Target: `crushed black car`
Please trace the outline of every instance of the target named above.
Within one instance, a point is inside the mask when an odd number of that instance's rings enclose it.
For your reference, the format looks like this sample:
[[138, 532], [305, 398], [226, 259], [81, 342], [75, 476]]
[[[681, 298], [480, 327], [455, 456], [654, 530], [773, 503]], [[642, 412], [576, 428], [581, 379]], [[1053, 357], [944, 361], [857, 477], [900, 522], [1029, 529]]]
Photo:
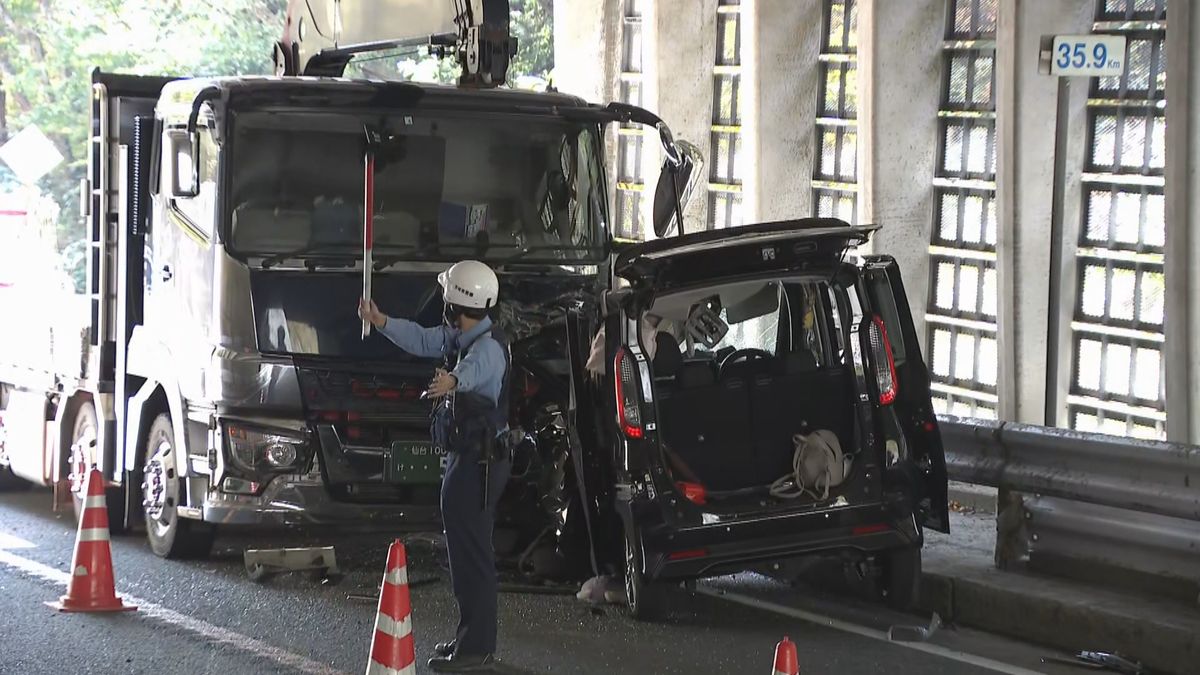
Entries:
[[629, 609], [636, 618], [652, 618], [662, 613], [667, 583], [737, 572], [808, 554], [849, 553], [876, 564], [888, 603], [902, 608], [912, 602], [918, 584], [923, 527], [948, 532], [947, 484], [943, 450], [930, 398], [929, 383], [897, 263], [889, 256], [853, 254], [877, 227], [854, 227], [835, 219], [803, 219], [658, 239], [622, 251], [613, 265], [618, 287], [607, 296], [604, 345], [612, 394], [611, 507], [619, 519], [620, 539], [604, 541], [606, 550], [620, 549]]

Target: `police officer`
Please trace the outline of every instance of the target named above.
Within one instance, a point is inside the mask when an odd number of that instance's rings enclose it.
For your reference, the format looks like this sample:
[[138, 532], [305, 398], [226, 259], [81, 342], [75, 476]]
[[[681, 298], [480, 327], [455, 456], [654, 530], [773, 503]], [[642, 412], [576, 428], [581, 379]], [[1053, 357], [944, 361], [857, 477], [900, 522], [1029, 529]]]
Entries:
[[388, 317], [380, 312], [373, 301], [360, 300], [359, 314], [403, 350], [419, 357], [444, 357], [426, 393], [437, 400], [432, 426], [433, 444], [448, 451], [448, 463], [441, 489], [441, 509], [450, 566], [451, 583], [461, 618], [453, 641], [435, 645], [436, 656], [428, 664], [437, 672], [464, 672], [486, 669], [493, 664], [497, 638], [497, 584], [492, 537], [496, 504], [508, 479], [511, 467], [506, 444], [508, 350], [505, 340], [486, 313], [496, 305], [499, 287], [496, 275], [487, 265], [476, 261], [461, 261], [439, 276], [445, 306], [444, 325], [428, 329], [408, 320]]

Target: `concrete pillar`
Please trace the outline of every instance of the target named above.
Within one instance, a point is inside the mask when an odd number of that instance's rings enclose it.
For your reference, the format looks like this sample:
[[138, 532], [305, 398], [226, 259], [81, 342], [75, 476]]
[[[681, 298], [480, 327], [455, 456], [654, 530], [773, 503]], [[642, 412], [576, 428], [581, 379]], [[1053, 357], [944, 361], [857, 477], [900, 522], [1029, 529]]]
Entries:
[[932, 180], [935, 173], [945, 17], [947, 3], [943, 0], [859, 0], [859, 143], [867, 147], [860, 154], [860, 222], [873, 222], [883, 226], [873, 239], [872, 249], [893, 255], [900, 264], [918, 335], [925, 341], [925, 313], [929, 275], [928, 249], [934, 209]]
[[[679, 138], [694, 143], [707, 159], [710, 155], [712, 114], [713, 70], [716, 60], [716, 0], [649, 0], [644, 10], [645, 58], [644, 92], [645, 107], [659, 115]], [[684, 217], [689, 233], [706, 227], [708, 208], [707, 183], [710, 167], [706, 165]], [[651, 201], [662, 158], [656, 135], [648, 135], [644, 152], [648, 165], [645, 175]]]
[[[1070, 322], [1074, 305], [1075, 246], [1080, 222], [1080, 174], [1085, 151], [1087, 79], [1072, 83], [1069, 94], [1062, 223], [1062, 284], [1051, 290], [1046, 282], [1051, 262], [1056, 109], [1059, 88], [1057, 79], [1037, 72], [1042, 35], [1089, 33], [1095, 8], [1093, 0], [1064, 0], [1050, 3], [1033, 0], [1002, 0], [998, 40], [1001, 47], [997, 58], [998, 161], [998, 266], [1000, 270], [1000, 292], [1012, 295], [1000, 299], [1001, 360], [1013, 366], [1010, 376], [1016, 381], [999, 383], [1003, 419], [1038, 424], [1058, 424], [1066, 420], [1046, 419], [1047, 385], [1057, 388], [1064, 398], [1070, 374]], [[1060, 334], [1048, 336], [1052, 292], [1059, 295]], [[1055, 373], [1047, 373], [1049, 348], [1058, 350], [1058, 367]]]
[[814, 212], [811, 184], [816, 143], [814, 121], [818, 113], [819, 77], [818, 57], [822, 35], [822, 0], [756, 0], [754, 9], [743, 7], [745, 39], [752, 49], [744, 61], [748, 103], [743, 148], [758, 160], [749, 165], [755, 169], [746, 179], [748, 195], [756, 195], [756, 209], [747, 211], [747, 222], [780, 220], [807, 216]]
[[1167, 115], [1165, 176], [1166, 240], [1165, 273], [1166, 277], [1165, 336], [1167, 431], [1168, 440], [1200, 444], [1200, 388], [1195, 378], [1200, 375], [1200, 345], [1194, 336], [1200, 335], [1200, 238], [1200, 204], [1196, 195], [1200, 193], [1200, 126], [1192, 117], [1200, 107], [1200, 36], [1200, 9], [1190, 2], [1174, 2], [1168, 7], [1166, 40], [1167, 44]]
[[[578, 96], [592, 103], [604, 104], [617, 98], [620, 73], [623, 24], [621, 0], [554, 0], [554, 54], [553, 85], [562, 92]], [[606, 129], [606, 162], [610, 178], [616, 175], [617, 148], [616, 127]], [[615, 190], [609, 190], [609, 214], [615, 214]]]

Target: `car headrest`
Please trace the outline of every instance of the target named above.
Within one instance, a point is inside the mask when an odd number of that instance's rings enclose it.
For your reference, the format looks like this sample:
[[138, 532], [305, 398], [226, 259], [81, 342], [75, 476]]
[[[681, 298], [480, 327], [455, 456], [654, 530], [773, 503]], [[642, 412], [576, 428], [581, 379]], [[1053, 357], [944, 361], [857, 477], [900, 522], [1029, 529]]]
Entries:
[[677, 376], [683, 365], [683, 355], [679, 344], [671, 334], [663, 332], [657, 332], [655, 336], [656, 346], [653, 363], [655, 375], [661, 377]]
[[677, 376], [677, 381], [680, 387], [700, 387], [710, 385], [716, 382], [716, 378], [712, 364], [706, 361], [691, 361], [682, 364]]

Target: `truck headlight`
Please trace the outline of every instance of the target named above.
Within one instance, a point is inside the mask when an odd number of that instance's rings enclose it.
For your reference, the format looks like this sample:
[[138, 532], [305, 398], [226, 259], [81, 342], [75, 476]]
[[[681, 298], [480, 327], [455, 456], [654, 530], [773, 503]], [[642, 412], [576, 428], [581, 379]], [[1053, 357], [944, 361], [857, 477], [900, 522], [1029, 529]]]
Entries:
[[305, 439], [291, 432], [279, 432], [252, 428], [236, 424], [229, 424], [225, 427], [230, 457], [240, 468], [254, 472], [268, 471], [279, 472], [299, 469], [301, 464], [307, 459], [305, 451], [307, 444]]

